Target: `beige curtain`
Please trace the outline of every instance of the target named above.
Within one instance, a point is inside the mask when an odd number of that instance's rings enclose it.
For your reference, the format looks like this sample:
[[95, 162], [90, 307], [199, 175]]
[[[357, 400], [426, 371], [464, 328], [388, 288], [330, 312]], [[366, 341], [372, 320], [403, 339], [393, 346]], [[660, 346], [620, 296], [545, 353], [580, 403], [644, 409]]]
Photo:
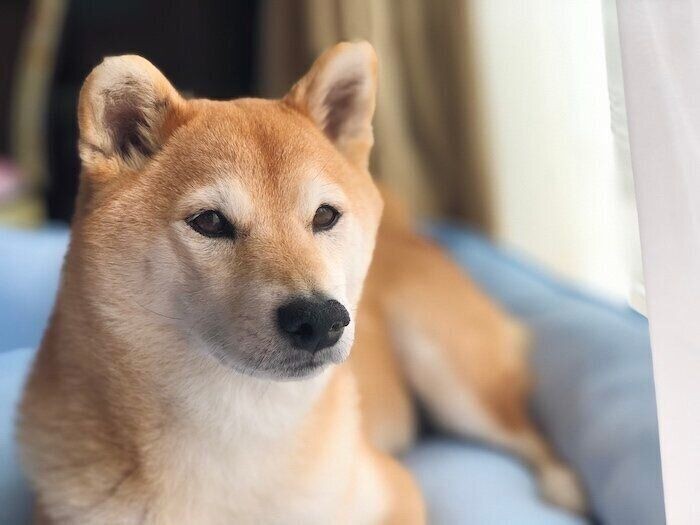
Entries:
[[12, 96], [10, 129], [12, 154], [19, 168], [22, 179], [21, 197], [0, 204], [0, 222], [23, 226], [40, 224], [44, 217], [42, 193], [47, 185], [48, 173], [47, 117], [51, 82], [68, 5], [68, 0], [35, 0], [30, 4], [28, 21], [22, 35]]
[[375, 46], [380, 60], [378, 108], [374, 123], [376, 145], [372, 161], [372, 173], [406, 198], [419, 215], [461, 219], [483, 230], [489, 230], [491, 222], [490, 194], [480, 153], [478, 117], [474, 111], [478, 106], [471, 83], [468, 29], [466, 2], [449, 0], [269, 0], [263, 5], [262, 22], [260, 89], [265, 96], [280, 96], [325, 48], [341, 40], [366, 39]]

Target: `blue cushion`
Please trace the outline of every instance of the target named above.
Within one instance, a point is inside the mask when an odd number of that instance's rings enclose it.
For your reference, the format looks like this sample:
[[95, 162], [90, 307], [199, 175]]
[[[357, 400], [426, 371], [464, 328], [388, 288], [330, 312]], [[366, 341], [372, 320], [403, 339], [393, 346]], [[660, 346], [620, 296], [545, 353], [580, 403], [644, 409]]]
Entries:
[[458, 524], [463, 523], [497, 525], [505, 524], [524, 525], [583, 525], [586, 521], [582, 518], [571, 515], [557, 508], [547, 506], [539, 497], [535, 481], [530, 472], [525, 466], [510, 457], [477, 445], [444, 438], [429, 438], [407, 453], [404, 461], [416, 477], [426, 498], [430, 524]]
[[33, 350], [25, 349], [4, 352], [0, 353], [0, 524], [9, 525], [29, 523], [31, 501], [20, 469], [14, 437], [15, 407], [20, 395], [22, 385], [33, 354]]
[[58, 284], [62, 259], [68, 242], [68, 233], [65, 228], [56, 227], [39, 230], [20, 230], [0, 228], [0, 352], [20, 347], [34, 347], [38, 345], [45, 325], [51, 310]]
[[660, 524], [665, 522], [658, 433], [649, 333], [647, 320], [624, 305], [615, 305], [592, 297], [541, 272], [511, 254], [507, 255], [479, 236], [465, 233], [462, 229], [445, 226], [430, 231], [470, 273], [486, 292], [529, 326], [534, 339], [532, 360], [537, 376], [533, 405], [535, 414], [563, 457], [579, 471], [589, 492], [594, 513], [603, 523]]
[[[534, 335], [533, 361], [538, 377], [532, 408], [561, 454], [577, 468], [590, 492], [593, 508], [602, 523], [658, 524], [664, 522], [658, 439], [647, 322], [629, 309], [599, 301], [553, 279], [475, 235], [447, 226], [430, 230], [493, 298], [529, 325]], [[573, 525], [584, 521], [545, 504], [537, 497], [535, 484], [526, 469], [513, 459], [479, 446], [432, 436], [419, 445], [404, 458], [426, 493], [432, 523], [457, 523]], [[33, 233], [0, 232], [0, 351], [12, 345], [36, 345], [45, 324], [52, 303], [67, 237], [64, 231]], [[11, 447], [13, 406], [31, 353], [27, 351], [0, 352], [0, 520], [1, 524], [25, 523], [28, 501]]]

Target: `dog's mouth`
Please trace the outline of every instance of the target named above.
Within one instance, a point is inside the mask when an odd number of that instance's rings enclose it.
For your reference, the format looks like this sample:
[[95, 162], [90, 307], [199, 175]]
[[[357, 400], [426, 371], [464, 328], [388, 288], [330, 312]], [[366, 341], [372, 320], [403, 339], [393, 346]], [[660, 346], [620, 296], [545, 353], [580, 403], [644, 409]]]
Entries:
[[188, 332], [192, 345], [217, 359], [221, 365], [247, 376], [278, 381], [301, 380], [317, 375], [330, 366], [341, 363], [349, 356], [354, 337], [354, 327], [351, 322], [339, 333], [331, 340], [318, 343], [312, 348], [306, 346], [287, 334], [281, 332], [277, 327], [259, 323], [257, 319], [246, 319], [246, 323], [230, 323], [216, 316], [206, 317], [206, 322], [200, 322], [195, 329]]
[[313, 362], [291, 364], [282, 369], [277, 379], [299, 380], [311, 378], [322, 372], [328, 365], [328, 363], [317, 363]]
[[216, 358], [220, 364], [241, 374], [253, 377], [280, 381], [305, 379], [319, 374], [326, 368], [343, 362], [349, 355], [354, 338], [354, 323], [348, 311], [341, 302], [318, 293], [313, 295], [274, 298], [274, 306], [270, 308], [270, 300], [247, 301], [248, 308], [232, 311], [211, 305], [190, 310], [198, 312], [196, 316], [188, 317], [181, 327], [192, 348]]
[[321, 373], [330, 366], [341, 363], [348, 357], [350, 343], [343, 337], [333, 345], [313, 353], [297, 349], [286, 344], [270, 348], [261, 348], [249, 354], [242, 355], [233, 348], [216, 345], [208, 345], [209, 353], [215, 357], [221, 365], [234, 370], [240, 374], [258, 378], [279, 381], [288, 381], [309, 379]]
[[343, 362], [347, 356], [342, 348], [336, 348], [337, 344], [310, 355], [309, 354], [292, 357], [285, 362], [280, 372], [285, 376], [291, 379], [303, 379], [315, 376], [320, 373], [329, 366]]
[[[283, 359], [274, 366], [267, 367], [263, 374], [275, 380], [300, 380], [312, 378], [317, 375], [330, 366], [341, 363], [346, 359], [348, 353], [341, 341], [332, 346], [323, 349], [317, 352], [312, 354], [302, 351], [294, 350], [286, 354]], [[252, 370], [254, 374], [261, 371]]]

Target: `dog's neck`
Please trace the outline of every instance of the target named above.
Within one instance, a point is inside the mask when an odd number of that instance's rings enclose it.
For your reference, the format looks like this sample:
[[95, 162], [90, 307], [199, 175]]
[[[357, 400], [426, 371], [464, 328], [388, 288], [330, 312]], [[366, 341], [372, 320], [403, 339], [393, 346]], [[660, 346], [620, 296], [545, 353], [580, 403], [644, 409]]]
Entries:
[[[182, 368], [172, 372], [174, 380], [170, 394], [180, 409], [183, 420], [206, 428], [213, 433], [219, 432], [223, 438], [246, 435], [264, 440], [288, 433], [296, 426], [301, 425], [321, 395], [333, 372], [330, 368], [313, 378], [297, 381], [278, 381], [247, 376], [222, 364], [216, 359], [206, 355], [195, 370]], [[188, 348], [187, 352], [206, 353], [206, 349]]]

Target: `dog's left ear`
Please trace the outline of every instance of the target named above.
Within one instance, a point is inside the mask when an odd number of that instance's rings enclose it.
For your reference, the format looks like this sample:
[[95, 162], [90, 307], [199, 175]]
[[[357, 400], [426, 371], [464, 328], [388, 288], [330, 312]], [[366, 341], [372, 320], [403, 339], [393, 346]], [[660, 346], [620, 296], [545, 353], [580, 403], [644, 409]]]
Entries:
[[335, 45], [320, 56], [305, 76], [297, 82], [284, 99], [287, 104], [308, 115], [344, 155], [356, 165], [366, 168], [368, 163], [370, 150], [373, 144], [372, 119], [374, 113], [377, 84], [377, 58], [373, 47], [366, 41], [350, 43], [346, 42]]

